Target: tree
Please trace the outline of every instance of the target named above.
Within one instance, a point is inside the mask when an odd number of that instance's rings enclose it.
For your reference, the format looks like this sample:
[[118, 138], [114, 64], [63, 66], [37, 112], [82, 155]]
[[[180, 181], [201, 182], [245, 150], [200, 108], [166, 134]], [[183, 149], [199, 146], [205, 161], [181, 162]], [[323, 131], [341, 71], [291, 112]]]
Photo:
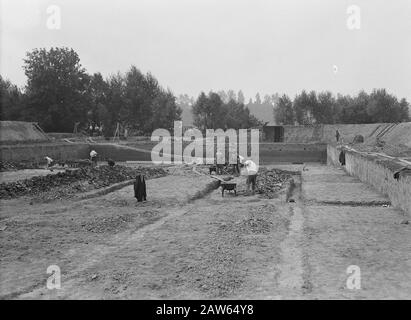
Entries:
[[194, 117], [194, 125], [203, 130], [204, 132], [208, 127], [208, 123], [210, 122], [209, 117], [209, 113], [210, 111], [208, 110], [209, 106], [208, 99], [204, 92], [201, 92], [197, 100], [193, 106], [192, 108], [192, 112]]
[[271, 96], [267, 94], [265, 95], [264, 96], [263, 105], [270, 105], [270, 106], [272, 105]]
[[228, 101], [227, 102], [231, 100], [237, 101], [236, 93], [234, 92], [235, 91], [230, 89], [227, 93], [228, 99]]
[[342, 112], [342, 117], [340, 118], [340, 122], [345, 123], [370, 123], [370, 118], [367, 112], [367, 106], [369, 102], [369, 95], [365, 91], [361, 91], [357, 96], [353, 97], [349, 104]]
[[221, 90], [216, 93], [220, 96], [221, 100], [225, 103], [228, 103], [229, 99], [228, 94], [223, 90]]
[[255, 102], [253, 102], [257, 105], [261, 105], [261, 100], [260, 95], [258, 92], [255, 97]]
[[184, 110], [185, 109], [190, 109], [190, 111], [192, 106], [195, 102], [195, 100], [193, 98], [186, 94], [181, 94], [176, 98], [176, 102], [179, 107]]
[[397, 122], [406, 121], [408, 118], [408, 114], [405, 110], [405, 105], [403, 100], [401, 105], [395, 96], [387, 93], [385, 89], [372, 90], [374, 91], [370, 95], [368, 104], [366, 110], [371, 122]]
[[80, 63], [80, 58], [74, 50], [69, 48], [63, 47], [64, 48], [39, 49], [35, 49], [31, 52], [28, 52], [24, 61], [24, 70], [28, 80], [26, 88], [27, 100], [27, 117], [31, 119], [37, 119], [41, 126], [48, 131], [68, 132], [72, 131], [75, 122], [85, 122], [87, 117], [87, 106], [88, 102], [86, 92], [88, 87], [89, 77]]
[[181, 119], [183, 123], [183, 125], [193, 125], [193, 121], [192, 106], [194, 105], [195, 101], [192, 97], [186, 94], [180, 94], [176, 100], [177, 105], [182, 111], [181, 115]]
[[405, 98], [402, 98], [399, 104], [400, 114], [400, 121], [402, 122], [406, 122], [411, 120], [410, 117], [410, 105]]
[[220, 97], [217, 93], [211, 92], [210, 91], [208, 98], [208, 105], [207, 109], [209, 110], [209, 114], [208, 117], [210, 121], [207, 128], [208, 128], [214, 129], [223, 128], [225, 123], [224, 122], [225, 113], [224, 104]]
[[203, 93], [202, 91], [193, 107], [194, 122], [196, 126], [204, 131], [207, 129], [234, 129], [247, 128], [259, 125], [260, 123], [255, 117], [251, 115], [249, 109], [244, 106], [244, 104], [238, 102], [233, 99], [230, 99], [227, 104], [223, 102], [218, 94], [210, 92], [208, 96]]
[[152, 110], [151, 108], [153, 100], [160, 94], [161, 90], [157, 80], [150, 74], [144, 75], [134, 66], [132, 66], [125, 76], [125, 89], [126, 109], [124, 113], [120, 118], [120, 121], [129, 127], [141, 130], [144, 132], [149, 132], [152, 124], [150, 120], [152, 116]]
[[107, 82], [108, 86], [107, 91], [107, 112], [104, 124], [105, 134], [107, 136], [111, 136], [114, 132], [116, 128], [118, 122], [122, 122], [122, 119], [126, 118], [129, 113], [128, 109], [129, 105], [125, 95], [125, 80], [123, 75], [119, 73], [110, 76]]
[[5, 80], [0, 76], [0, 102], [1, 120], [24, 120], [24, 96], [20, 89], [16, 85], [12, 84], [9, 80]]
[[282, 124], [285, 125], [290, 124], [294, 124], [294, 115], [292, 105], [292, 103], [290, 99], [287, 95], [283, 95], [283, 96], [279, 98], [275, 106], [274, 111], [275, 119], [278, 124]]
[[328, 92], [322, 92], [318, 94], [318, 102], [316, 111], [315, 115], [317, 124], [318, 123], [325, 124], [330, 124], [334, 122], [334, 118], [333, 116], [335, 108], [335, 100], [332, 94], [333, 93], [326, 91]]
[[350, 97], [351, 96], [338, 94], [335, 103], [334, 123], [344, 123], [346, 111], [352, 103], [352, 98]]
[[170, 130], [174, 127], [174, 121], [181, 119], [181, 115], [182, 111], [176, 104], [176, 99], [170, 90], [166, 92], [163, 91], [155, 97], [152, 103], [152, 107], [151, 130], [153, 131], [158, 128], [162, 128]]
[[245, 98], [243, 93], [242, 90], [239, 90], [238, 94], [237, 95], [237, 102], [241, 104], [244, 104], [245, 102]]
[[107, 108], [108, 100], [108, 90], [109, 86], [107, 82], [103, 78], [102, 73], [96, 73], [90, 77], [88, 93], [90, 102], [88, 113], [88, 120], [98, 124], [101, 122], [107, 122], [108, 112]]
[[293, 110], [296, 122], [299, 124], [309, 124], [311, 123], [310, 114], [310, 102], [309, 97], [305, 90], [303, 90], [300, 94], [295, 97], [293, 103]]

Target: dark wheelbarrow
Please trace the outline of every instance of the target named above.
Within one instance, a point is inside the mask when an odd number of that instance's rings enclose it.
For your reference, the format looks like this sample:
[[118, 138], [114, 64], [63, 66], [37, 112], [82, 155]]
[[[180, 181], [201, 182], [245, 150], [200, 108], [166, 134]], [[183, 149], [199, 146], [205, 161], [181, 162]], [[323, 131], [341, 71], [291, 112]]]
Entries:
[[226, 190], [230, 191], [234, 191], [235, 196], [237, 195], [236, 192], [236, 183], [230, 182], [221, 182], [220, 187], [221, 185], [222, 191], [222, 197], [224, 197], [224, 191]]

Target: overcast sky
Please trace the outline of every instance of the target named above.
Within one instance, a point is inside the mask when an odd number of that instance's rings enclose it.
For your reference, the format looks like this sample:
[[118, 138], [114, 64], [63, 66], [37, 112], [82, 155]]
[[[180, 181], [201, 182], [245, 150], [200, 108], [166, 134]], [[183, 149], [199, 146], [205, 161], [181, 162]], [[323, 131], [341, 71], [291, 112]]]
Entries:
[[[1, 0], [1, 21], [0, 74], [18, 85], [24, 85], [26, 80], [22, 67], [25, 52], [37, 47], [64, 46], [72, 47], [80, 56], [82, 64], [90, 74], [99, 71], [105, 76], [118, 71], [124, 72], [133, 64], [144, 72], [152, 72], [164, 87], [169, 87], [175, 94], [186, 93], [196, 96], [202, 91], [226, 89], [243, 90], [247, 99], [257, 93], [286, 93], [292, 96], [303, 89], [329, 90], [335, 93], [353, 94], [362, 89], [369, 91], [375, 88], [386, 88], [392, 93], [411, 101], [411, 0], [334, 0], [112, 0]], [[49, 30], [46, 25], [48, 15], [46, 11], [50, 5], [58, 5], [61, 9], [61, 30]], [[347, 8], [351, 5], [357, 5], [361, 10], [361, 29], [350, 30], [347, 26]]]

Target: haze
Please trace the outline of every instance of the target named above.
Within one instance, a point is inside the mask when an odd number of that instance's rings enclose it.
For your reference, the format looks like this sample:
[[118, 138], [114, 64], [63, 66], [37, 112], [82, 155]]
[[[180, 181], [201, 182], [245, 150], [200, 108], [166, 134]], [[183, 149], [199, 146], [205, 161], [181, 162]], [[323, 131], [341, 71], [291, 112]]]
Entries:
[[[79, 54], [83, 65], [89, 73], [100, 72], [105, 76], [118, 71], [124, 72], [133, 64], [143, 71], [153, 73], [164, 87], [168, 87], [176, 94], [186, 93], [195, 97], [202, 91], [226, 89], [243, 90], [247, 99], [258, 93], [286, 93], [292, 96], [303, 89], [320, 91], [329, 90], [335, 93], [354, 94], [362, 89], [369, 91], [375, 88], [386, 88], [392, 93], [411, 102], [411, 0], [384, 1], [342, 0], [337, 1], [303, 0], [266, 1], [258, 0], [124, 0], [110, 1], [92, 0], [82, 1], [1, 0], [1, 25], [0, 74], [22, 87], [26, 80], [22, 67], [25, 52], [37, 47], [66, 46], [71, 47]], [[49, 30], [46, 26], [47, 15], [46, 10], [49, 5], [58, 5], [61, 9], [62, 24], [60, 30]], [[358, 31], [347, 28], [347, 7], [354, 4], [361, 8], [361, 27]]]

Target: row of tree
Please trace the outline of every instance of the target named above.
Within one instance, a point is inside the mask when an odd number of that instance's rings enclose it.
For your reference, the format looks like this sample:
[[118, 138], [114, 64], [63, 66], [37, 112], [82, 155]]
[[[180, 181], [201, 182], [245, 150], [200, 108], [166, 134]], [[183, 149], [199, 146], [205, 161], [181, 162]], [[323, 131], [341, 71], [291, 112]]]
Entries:
[[279, 124], [317, 124], [350, 123], [380, 123], [401, 122], [410, 121], [409, 108], [409, 104], [405, 98], [399, 101], [394, 95], [390, 94], [384, 89], [375, 89], [369, 94], [363, 91], [354, 96], [344, 95], [337, 95], [337, 98], [330, 92], [321, 92], [317, 94], [315, 91], [308, 92], [304, 91], [294, 97], [293, 101], [286, 95], [281, 96], [275, 103], [274, 112], [275, 121]]
[[153, 75], [141, 73], [134, 65], [124, 74], [118, 73], [105, 80], [99, 72], [90, 76], [81, 65], [79, 56], [72, 48], [51, 48], [50, 50], [42, 49], [36, 49], [28, 53], [24, 63], [24, 70], [27, 77], [27, 84], [23, 90], [0, 77], [1, 120], [18, 120], [38, 122], [47, 132], [72, 132], [75, 124], [80, 122], [80, 127], [85, 128], [90, 123], [103, 124], [104, 135], [112, 135], [118, 123], [127, 128], [138, 131], [142, 134], [149, 134], [156, 128], [172, 129], [174, 120], [180, 120], [181, 110], [177, 105], [175, 97], [171, 91], [163, 89]]
[[[309, 92], [303, 91], [295, 96], [293, 100], [286, 95], [280, 96], [277, 94], [266, 94], [262, 99], [259, 93], [245, 105], [253, 116], [263, 122], [269, 122], [274, 119], [278, 124], [304, 124], [359, 123], [396, 122], [410, 121], [410, 105], [404, 97], [400, 101], [393, 95], [389, 93], [384, 89], [375, 89], [369, 94], [363, 91], [353, 96], [339, 94], [335, 96], [330, 92], [318, 92], [313, 91]], [[244, 103], [244, 96], [241, 90], [236, 94], [234, 90], [221, 90], [217, 92], [223, 102], [227, 103], [232, 100], [238, 103]], [[178, 101], [185, 111], [194, 104], [194, 99], [186, 95], [180, 95]]]
[[256, 118], [262, 121], [269, 121], [273, 120], [273, 108], [275, 104], [278, 99], [278, 94], [266, 94], [262, 99], [259, 93], [256, 94], [254, 99], [249, 98], [248, 102], [245, 101], [245, 97], [241, 89], [237, 93], [231, 89], [227, 91], [221, 90], [217, 92], [218, 94], [225, 103], [228, 103], [228, 101], [233, 100], [239, 103], [245, 104], [245, 105]]
[[204, 131], [207, 129], [233, 129], [248, 128], [260, 125], [260, 121], [251, 114], [248, 108], [244, 106], [244, 103], [241, 103], [232, 99], [228, 99], [224, 101], [218, 93], [211, 92], [207, 95], [203, 92], [202, 92], [192, 107], [192, 112], [194, 119], [194, 125], [198, 128]]
[[[223, 91], [225, 90], [219, 90], [217, 93], [220, 97], [223, 103], [227, 105], [230, 101], [234, 101], [245, 106], [254, 117], [263, 122], [266, 121], [270, 121], [274, 120], [273, 113], [273, 109], [274, 105], [278, 98], [278, 94], [269, 95], [265, 95], [262, 102], [259, 93], [257, 93], [254, 101], [250, 98], [248, 103], [245, 103], [245, 98], [243, 93], [240, 89], [237, 94], [234, 90]], [[184, 123], [189, 124], [194, 124], [193, 119], [192, 108], [196, 101], [194, 98], [186, 94], [180, 94], [177, 99], [177, 103], [182, 110], [182, 119]]]
[[404, 99], [399, 100], [393, 95], [382, 89], [375, 90], [369, 94], [362, 91], [357, 96], [340, 95], [334, 96], [329, 92], [301, 92], [292, 101], [286, 94], [280, 97], [276, 94], [264, 96], [263, 101], [258, 94], [246, 104], [244, 95], [241, 90], [237, 93], [232, 90], [206, 93], [201, 93], [197, 100], [187, 95], [180, 95], [177, 100], [172, 92], [161, 87], [155, 77], [149, 73], [145, 74], [133, 66], [124, 74], [118, 73], [105, 79], [100, 73], [88, 74], [81, 64], [78, 54], [71, 48], [35, 49], [27, 54], [23, 67], [27, 78], [27, 84], [22, 90], [0, 76], [1, 120], [17, 120], [38, 122], [47, 132], [71, 132], [77, 122], [83, 129], [91, 123], [103, 124], [104, 134], [108, 136], [113, 134], [118, 123], [141, 134], [149, 134], [157, 128], [171, 129], [175, 120], [180, 120], [183, 116], [183, 122], [187, 125], [192, 123], [200, 128], [245, 128], [259, 125], [260, 121], [269, 122], [274, 118], [278, 124], [354, 123], [396, 122], [409, 121], [409, 103]]

